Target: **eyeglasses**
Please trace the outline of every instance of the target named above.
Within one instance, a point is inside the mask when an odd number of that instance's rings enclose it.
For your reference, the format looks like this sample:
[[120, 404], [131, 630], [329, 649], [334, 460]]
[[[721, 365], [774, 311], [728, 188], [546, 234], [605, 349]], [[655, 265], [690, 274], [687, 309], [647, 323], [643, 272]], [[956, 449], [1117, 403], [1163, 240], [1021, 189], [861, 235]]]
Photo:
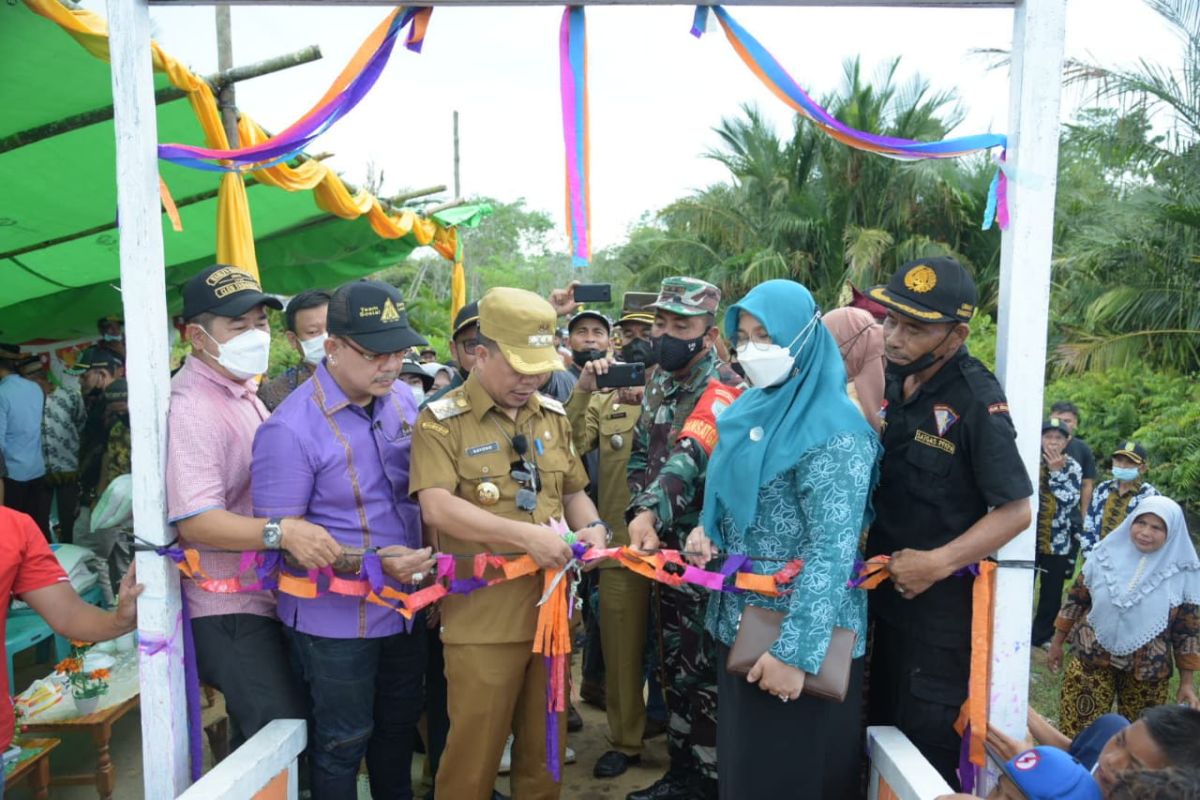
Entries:
[[389, 353], [373, 353], [360, 348], [348, 338], [338, 337], [346, 344], [348, 348], [356, 352], [366, 363], [374, 363], [382, 359], [382, 363], [386, 364], [390, 358], [402, 358], [405, 351], [400, 351]]
[[747, 346], [750, 346], [757, 350], [767, 350], [772, 347], [774, 343], [769, 336], [765, 335], [761, 337], [749, 337], [743, 333], [738, 332], [735, 337], [734, 343], [736, 349], [741, 349]]

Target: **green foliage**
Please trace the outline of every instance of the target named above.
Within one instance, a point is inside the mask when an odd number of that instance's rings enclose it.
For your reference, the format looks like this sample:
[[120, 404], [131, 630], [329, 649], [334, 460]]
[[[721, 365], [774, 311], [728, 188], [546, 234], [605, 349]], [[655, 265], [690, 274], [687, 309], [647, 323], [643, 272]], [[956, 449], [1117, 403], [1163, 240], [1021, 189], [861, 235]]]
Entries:
[[1093, 449], [1102, 468], [1106, 467], [1107, 456], [1124, 440], [1135, 439], [1145, 444], [1150, 457], [1149, 480], [1165, 494], [1195, 510], [1200, 510], [1200, 387], [1195, 376], [1155, 373], [1145, 369], [1119, 368], [1060, 377], [1045, 387], [1046, 411], [1054, 401], [1068, 400], [1080, 407], [1082, 417], [1079, 433]]

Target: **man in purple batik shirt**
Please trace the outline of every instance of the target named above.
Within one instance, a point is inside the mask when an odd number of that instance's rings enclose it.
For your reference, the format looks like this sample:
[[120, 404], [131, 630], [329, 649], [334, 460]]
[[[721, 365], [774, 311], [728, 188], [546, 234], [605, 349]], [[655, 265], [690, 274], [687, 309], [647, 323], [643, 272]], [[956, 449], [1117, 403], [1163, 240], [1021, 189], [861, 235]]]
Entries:
[[[360, 280], [340, 287], [329, 302], [326, 355], [309, 381], [297, 388], [259, 429], [253, 444], [252, 491], [255, 513], [273, 519], [301, 518], [328, 531], [343, 550], [343, 558], [332, 567], [338, 578], [366, 578], [362, 556], [377, 551], [387, 587], [412, 593], [434, 565], [430, 549], [423, 548], [420, 510], [408, 493], [412, 426], [418, 410], [410, 389], [397, 381], [407, 349], [427, 342], [409, 328], [400, 291], [383, 282]], [[280, 593], [277, 615], [292, 632], [291, 643], [310, 695], [314, 726], [311, 753], [313, 800], [355, 799], [358, 765], [366, 756], [372, 797], [411, 800], [410, 756], [417, 723], [422, 710], [426, 641], [422, 615], [412, 621], [364, 597], [326, 592], [311, 599]]]

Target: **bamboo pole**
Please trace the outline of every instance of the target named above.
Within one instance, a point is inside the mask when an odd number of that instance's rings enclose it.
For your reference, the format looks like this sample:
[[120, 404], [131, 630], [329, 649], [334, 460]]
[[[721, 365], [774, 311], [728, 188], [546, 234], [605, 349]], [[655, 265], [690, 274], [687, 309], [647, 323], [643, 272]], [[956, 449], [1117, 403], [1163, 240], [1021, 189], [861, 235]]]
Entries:
[[406, 192], [389, 198], [384, 201], [393, 206], [399, 206], [411, 200], [445, 191], [448, 187], [443, 184]]
[[[113, 105], [108, 105], [8, 135], [0, 140], [0, 154], [49, 138], [95, 124], [110, 121], [113, 117]], [[223, 87], [240, 81], [262, 76], [320, 59], [323, 55], [316, 44], [294, 52], [241, 67], [236, 67], [204, 78], [218, 94]], [[155, 104], [160, 105], [186, 96], [185, 91], [172, 87], [156, 90], [154, 97]]]

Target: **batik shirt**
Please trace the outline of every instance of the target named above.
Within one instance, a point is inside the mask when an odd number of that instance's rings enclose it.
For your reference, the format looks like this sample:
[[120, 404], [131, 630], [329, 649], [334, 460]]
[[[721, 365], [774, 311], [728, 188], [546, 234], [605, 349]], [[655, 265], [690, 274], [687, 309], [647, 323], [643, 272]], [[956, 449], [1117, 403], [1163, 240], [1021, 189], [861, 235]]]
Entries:
[[42, 423], [43, 445], [47, 473], [51, 475], [77, 472], [79, 465], [80, 437], [86, 417], [83, 398], [79, 391], [58, 386], [46, 399]]
[[1081, 574], [1073, 584], [1055, 622], [1056, 629], [1068, 633], [1072, 652], [1086, 669], [1110, 668], [1130, 673], [1138, 681], [1166, 681], [1172, 676], [1172, 654], [1177, 667], [1182, 670], [1200, 670], [1200, 611], [1195, 604], [1183, 603], [1170, 610], [1167, 624], [1153, 640], [1132, 653], [1122, 656], [1111, 654], [1100, 644], [1088, 616], [1092, 607], [1092, 597]]
[[1080, 500], [1082, 483], [1082, 467], [1073, 457], [1065, 456], [1065, 465], [1057, 471], [1051, 471], [1043, 461], [1040, 468], [1039, 503], [1037, 522], [1038, 553], [1045, 555], [1067, 555], [1071, 552], [1072, 518]]
[[1118, 490], [1118, 480], [1110, 479], [1099, 483], [1095, 488], [1085, 523], [1082, 545], [1085, 551], [1089, 550], [1118, 526], [1137, 506], [1142, 499], [1160, 494], [1156, 487], [1139, 478], [1131, 491], [1122, 496]]
[[664, 545], [676, 549], [697, 522], [704, 489], [703, 478], [709, 457], [693, 438], [677, 441], [680, 430], [712, 379], [736, 387], [742, 380], [711, 351], [693, 366], [685, 379], [677, 381], [672, 373], [659, 369], [652, 376], [645, 392], [640, 419], [635, 429], [628, 476], [631, 498], [626, 519], [632, 519], [641, 509], [655, 511]]
[[[819, 672], [835, 626], [853, 630], [857, 635], [854, 657], [863, 656], [866, 642], [867, 592], [847, 587], [857, 558], [860, 536], [871, 520], [870, 495], [878, 479], [877, 466], [882, 449], [873, 434], [840, 434], [803, 455], [795, 467], [775, 477], [760, 489], [755, 518], [745, 530], [739, 530], [728, 512], [719, 521], [727, 553], [755, 554], [750, 568], [757, 573], [777, 572], [787, 560], [802, 558], [805, 564], [785, 596], [768, 597], [752, 593], [711, 593], [706, 626], [714, 637], [728, 646], [734, 642], [743, 608], [748, 603], [786, 613], [778, 639], [769, 652], [784, 663], [807, 672]], [[779, 561], [758, 560], [759, 556]]]

